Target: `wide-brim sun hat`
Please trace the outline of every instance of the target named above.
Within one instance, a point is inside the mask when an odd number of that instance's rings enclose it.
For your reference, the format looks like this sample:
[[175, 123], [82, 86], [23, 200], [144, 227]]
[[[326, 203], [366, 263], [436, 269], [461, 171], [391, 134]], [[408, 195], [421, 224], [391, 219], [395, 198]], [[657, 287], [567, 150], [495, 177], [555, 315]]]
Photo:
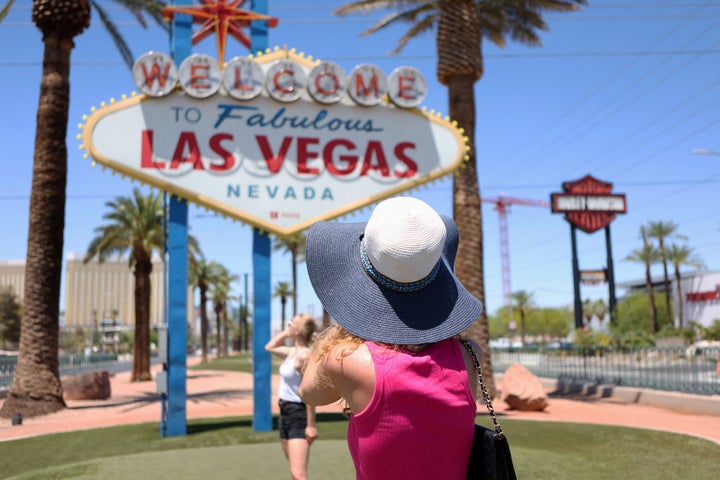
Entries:
[[426, 202], [410, 197], [397, 197], [383, 201], [376, 206], [368, 222], [354, 223], [324, 221], [313, 224], [307, 234], [306, 263], [310, 280], [319, 299], [331, 317], [346, 330], [364, 339], [390, 344], [411, 345], [430, 343], [453, 337], [469, 327], [480, 316], [482, 303], [466, 290], [454, 274], [454, 264], [460, 235], [455, 223], [450, 217], [438, 215]]

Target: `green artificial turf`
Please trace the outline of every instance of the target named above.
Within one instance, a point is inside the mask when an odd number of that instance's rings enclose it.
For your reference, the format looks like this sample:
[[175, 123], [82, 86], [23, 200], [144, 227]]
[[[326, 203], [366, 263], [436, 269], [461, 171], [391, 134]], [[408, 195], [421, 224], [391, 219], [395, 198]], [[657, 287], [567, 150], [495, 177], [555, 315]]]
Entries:
[[[15, 478], [27, 480], [74, 479], [210, 478], [259, 479], [287, 478], [287, 466], [277, 440], [277, 432], [253, 432], [249, 417], [189, 421], [187, 436], [160, 439], [157, 424], [145, 424], [49, 435], [0, 443], [0, 478]], [[717, 460], [720, 456], [720, 446], [712, 442], [684, 435], [630, 428], [581, 424], [503, 419], [502, 423], [509, 440], [519, 479], [586, 480], [624, 478], [642, 479], [689, 478], [700, 480], [717, 478]], [[341, 415], [321, 413], [318, 418], [319, 440], [312, 447], [310, 474], [316, 480], [354, 478], [353, 470], [345, 442], [347, 422]]]
[[[253, 363], [252, 354], [247, 352], [241, 352], [235, 354], [223, 357], [217, 357], [212, 359], [207, 362], [196, 365], [190, 368], [190, 370], [215, 370], [239, 372], [249, 373], [253, 373]], [[272, 357], [272, 372], [276, 374], [281, 361], [278, 357]]]

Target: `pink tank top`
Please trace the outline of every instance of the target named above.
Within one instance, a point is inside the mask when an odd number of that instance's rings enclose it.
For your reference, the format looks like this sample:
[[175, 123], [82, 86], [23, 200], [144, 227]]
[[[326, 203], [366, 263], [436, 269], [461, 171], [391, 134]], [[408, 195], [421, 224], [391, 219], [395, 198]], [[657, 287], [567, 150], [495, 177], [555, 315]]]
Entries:
[[348, 432], [348, 446], [355, 465], [358, 480], [404, 479], [453, 480], [465, 479], [473, 439], [476, 405], [471, 392], [459, 342], [454, 339], [448, 339], [431, 345], [419, 352], [411, 352], [406, 350], [394, 351], [368, 341], [366, 344], [372, 356], [375, 369], [376, 385], [372, 399], [364, 410], [350, 417]]

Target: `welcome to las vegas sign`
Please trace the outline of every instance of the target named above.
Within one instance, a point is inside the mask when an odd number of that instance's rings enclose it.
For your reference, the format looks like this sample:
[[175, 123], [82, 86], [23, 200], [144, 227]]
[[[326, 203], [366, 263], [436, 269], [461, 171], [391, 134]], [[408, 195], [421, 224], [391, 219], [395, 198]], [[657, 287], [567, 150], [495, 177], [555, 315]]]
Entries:
[[422, 74], [410, 67], [400, 67], [387, 76], [374, 65], [359, 65], [348, 75], [335, 63], [321, 62], [284, 48], [253, 57], [235, 58], [221, 68], [212, 57], [192, 54], [179, 67], [165, 54], [151, 52], [138, 59], [132, 72], [142, 93], [103, 105], [84, 118], [81, 135], [82, 145], [94, 161], [117, 172], [281, 237], [295, 235], [319, 220], [331, 219], [453, 173], [464, 161], [467, 148], [463, 133], [449, 119], [417, 109], [427, 90]]

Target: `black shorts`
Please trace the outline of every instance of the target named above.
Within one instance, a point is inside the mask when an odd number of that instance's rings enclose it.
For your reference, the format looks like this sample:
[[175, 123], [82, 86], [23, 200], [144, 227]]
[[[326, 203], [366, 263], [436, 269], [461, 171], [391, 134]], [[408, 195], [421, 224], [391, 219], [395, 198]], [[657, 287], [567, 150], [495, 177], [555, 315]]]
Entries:
[[279, 434], [281, 439], [294, 439], [298, 438], [305, 439], [306, 435], [305, 431], [307, 424], [307, 408], [304, 403], [283, 401], [279, 401], [280, 413], [278, 423]]

